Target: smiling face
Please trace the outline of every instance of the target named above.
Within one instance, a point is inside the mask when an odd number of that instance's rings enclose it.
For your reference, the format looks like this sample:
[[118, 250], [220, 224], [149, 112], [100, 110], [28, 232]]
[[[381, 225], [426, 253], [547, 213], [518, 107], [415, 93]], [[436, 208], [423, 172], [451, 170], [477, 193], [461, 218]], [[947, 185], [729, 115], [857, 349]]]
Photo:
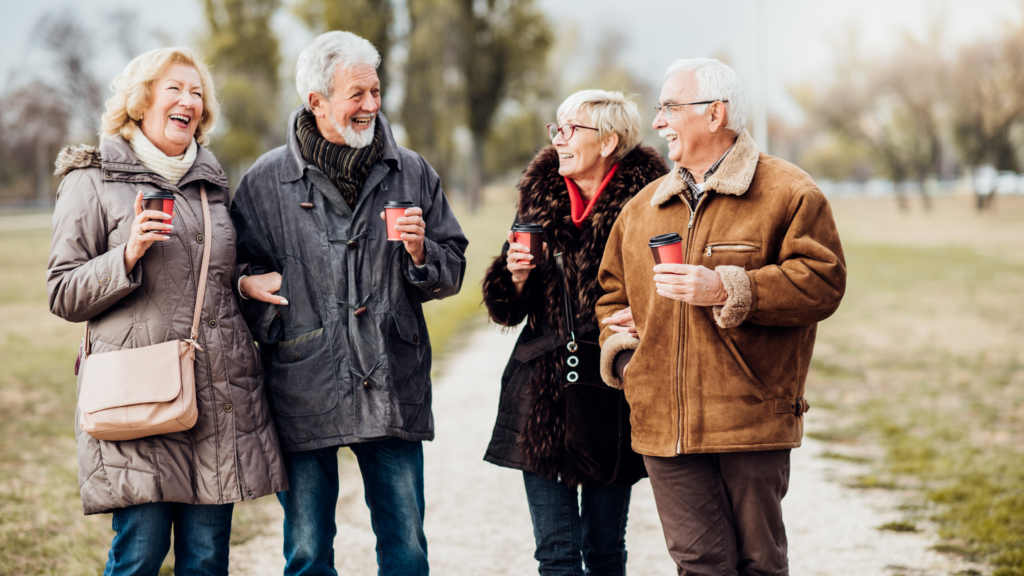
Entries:
[[[597, 137], [598, 131], [578, 127], [568, 141], [561, 133], [557, 133], [552, 142], [559, 154], [559, 175], [577, 180], [593, 177], [592, 173], [600, 171], [602, 164], [602, 147]], [[591, 126], [589, 115], [581, 110], [571, 116], [558, 118], [559, 126], [570, 124], [582, 126]]]
[[[688, 151], [692, 151], [708, 135], [707, 122], [704, 117], [693, 112], [692, 105], [673, 109], [671, 120], [663, 112], [657, 115], [652, 125], [659, 133], [668, 140], [669, 158], [678, 165], [688, 156]], [[696, 92], [696, 77], [692, 71], [682, 71], [672, 76], [664, 83], [659, 99], [660, 104], [677, 104], [691, 102]]]
[[317, 126], [324, 138], [333, 143], [359, 148], [369, 145], [372, 140], [375, 126], [375, 117], [381, 106], [380, 82], [375, 68], [371, 65], [358, 65], [335, 72], [333, 92], [329, 100], [314, 92], [309, 94], [309, 103], [316, 118]]
[[151, 100], [149, 106], [143, 110], [140, 125], [143, 135], [167, 156], [180, 156], [185, 152], [194, 136], [203, 113], [203, 92], [199, 74], [193, 66], [177, 63], [168, 67], [161, 77], [153, 82], [151, 89]]

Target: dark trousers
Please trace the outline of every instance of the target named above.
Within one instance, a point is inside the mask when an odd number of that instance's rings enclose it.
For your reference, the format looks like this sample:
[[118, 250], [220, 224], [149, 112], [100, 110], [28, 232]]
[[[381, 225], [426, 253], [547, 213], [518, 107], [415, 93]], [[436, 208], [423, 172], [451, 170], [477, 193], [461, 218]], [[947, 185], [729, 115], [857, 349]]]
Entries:
[[770, 451], [710, 454], [691, 454], [668, 458], [644, 456], [669, 552], [677, 566], [678, 573], [690, 576], [788, 576], [787, 543], [780, 502], [787, 492], [790, 466], [790, 449]]
[[626, 572], [626, 559], [625, 532], [631, 489], [606, 485], [595, 482], [585, 483], [580, 489], [530, 472], [523, 472], [527, 498], [533, 524], [536, 544], [535, 559], [539, 562], [539, 576], [623, 576]]

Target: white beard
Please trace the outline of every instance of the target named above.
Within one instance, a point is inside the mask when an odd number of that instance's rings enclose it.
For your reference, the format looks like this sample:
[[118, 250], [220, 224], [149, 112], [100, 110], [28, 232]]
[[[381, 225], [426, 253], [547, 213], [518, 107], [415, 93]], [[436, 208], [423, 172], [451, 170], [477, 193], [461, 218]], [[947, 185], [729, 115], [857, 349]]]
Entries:
[[365, 147], [371, 144], [373, 140], [375, 131], [375, 116], [366, 129], [362, 131], [357, 131], [352, 128], [350, 124], [342, 125], [334, 118], [333, 114], [329, 114], [330, 121], [335, 129], [342, 137], [349, 147], [357, 149]]

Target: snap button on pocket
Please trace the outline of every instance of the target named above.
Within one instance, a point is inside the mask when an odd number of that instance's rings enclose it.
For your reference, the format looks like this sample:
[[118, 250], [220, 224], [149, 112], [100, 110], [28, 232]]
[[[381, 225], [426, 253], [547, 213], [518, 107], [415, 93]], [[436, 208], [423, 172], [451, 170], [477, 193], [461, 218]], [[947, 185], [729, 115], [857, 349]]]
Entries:
[[412, 338], [414, 343], [418, 343], [419, 341], [419, 339], [418, 334], [414, 334]]
[[209, 325], [212, 328], [216, 328], [217, 326], [217, 321], [215, 320], [210, 320]]
[[196, 236], [197, 243], [202, 244], [204, 243], [204, 238], [202, 234]]
[[368, 388], [370, 385], [368, 380], [364, 380], [363, 383], [362, 383], [365, 388]]
[[224, 409], [225, 412], [228, 413], [232, 412], [233, 408], [232, 404], [228, 403], [229, 404], [225, 404]]

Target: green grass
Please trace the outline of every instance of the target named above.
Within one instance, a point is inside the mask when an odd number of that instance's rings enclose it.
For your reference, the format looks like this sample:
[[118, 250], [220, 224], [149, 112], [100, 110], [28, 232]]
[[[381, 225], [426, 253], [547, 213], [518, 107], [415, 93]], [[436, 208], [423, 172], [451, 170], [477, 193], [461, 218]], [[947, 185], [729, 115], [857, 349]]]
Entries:
[[[1024, 265], [999, 259], [998, 252], [960, 246], [920, 247], [851, 243], [845, 246], [850, 274], [847, 296], [838, 314], [820, 326], [818, 348], [808, 384], [811, 405], [829, 405], [829, 428], [807, 434], [822, 441], [851, 443], [863, 442], [881, 445], [886, 452], [873, 473], [858, 478], [852, 485], [864, 488], [907, 488], [915, 491], [932, 512], [930, 518], [948, 544], [942, 550], [984, 560], [994, 565], [993, 576], [1024, 576], [1024, 366], [1021, 361], [1024, 356]], [[916, 522], [895, 522], [879, 528], [889, 530], [917, 529]]]
[[[0, 474], [0, 576], [44, 575], [65, 576], [95, 576], [102, 573], [111, 537], [110, 515], [83, 516], [79, 498], [73, 422], [76, 402], [74, 367], [82, 326], [70, 324], [49, 314], [44, 279], [50, 239], [49, 230], [0, 232], [0, 344]], [[512, 202], [496, 203], [472, 216], [456, 205], [455, 210], [470, 242], [465, 283], [459, 295], [424, 305], [435, 358], [442, 358], [452, 350], [452, 343], [465, 328], [482, 317], [480, 279], [491, 258], [499, 252], [514, 211]], [[265, 532], [269, 508], [278, 506], [273, 497], [235, 504], [231, 544], [237, 545]], [[172, 573], [173, 559], [170, 555], [161, 573]]]

